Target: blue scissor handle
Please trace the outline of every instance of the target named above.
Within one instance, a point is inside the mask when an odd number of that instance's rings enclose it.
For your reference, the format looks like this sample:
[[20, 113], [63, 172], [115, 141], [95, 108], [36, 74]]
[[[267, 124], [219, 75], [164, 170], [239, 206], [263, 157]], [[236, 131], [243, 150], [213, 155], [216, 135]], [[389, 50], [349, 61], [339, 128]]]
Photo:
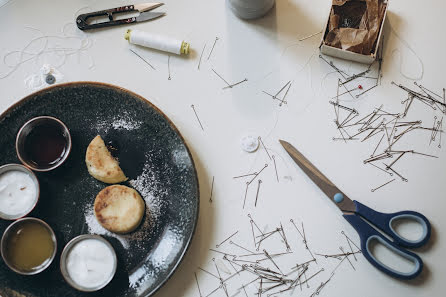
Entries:
[[[370, 263], [383, 272], [393, 277], [406, 280], [414, 278], [420, 274], [423, 268], [423, 262], [419, 256], [402, 248], [389, 240], [373, 228], [360, 217], [356, 214], [349, 215], [343, 215], [346, 220], [355, 228], [360, 237], [362, 253]], [[370, 251], [370, 245], [373, 240], [377, 240], [385, 246], [396, 253], [414, 263], [414, 269], [408, 273], [404, 272], [398, 271], [379, 261]]]
[[[394, 240], [394, 242], [403, 247], [412, 248], [417, 248], [426, 244], [430, 237], [431, 233], [431, 226], [428, 220], [425, 216], [420, 213], [412, 211], [402, 211], [388, 214], [379, 212], [376, 211], [355, 200], [354, 202], [356, 207], [356, 214], [358, 214], [380, 229]], [[416, 221], [422, 226], [423, 230], [423, 234], [419, 239], [415, 240], [409, 240], [402, 237], [393, 229], [392, 225], [393, 221], [400, 219], [407, 219]]]

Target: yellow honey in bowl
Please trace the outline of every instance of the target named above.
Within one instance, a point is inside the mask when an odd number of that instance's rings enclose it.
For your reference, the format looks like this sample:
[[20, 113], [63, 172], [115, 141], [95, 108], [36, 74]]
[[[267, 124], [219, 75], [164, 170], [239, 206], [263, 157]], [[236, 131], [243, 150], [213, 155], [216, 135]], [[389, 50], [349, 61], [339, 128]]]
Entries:
[[36, 270], [43, 266], [51, 259], [55, 246], [50, 231], [42, 224], [36, 221], [25, 221], [22, 223], [16, 225], [10, 233], [4, 244], [6, 244], [6, 249], [7, 257], [11, 265], [18, 270], [25, 271], [31, 271]]

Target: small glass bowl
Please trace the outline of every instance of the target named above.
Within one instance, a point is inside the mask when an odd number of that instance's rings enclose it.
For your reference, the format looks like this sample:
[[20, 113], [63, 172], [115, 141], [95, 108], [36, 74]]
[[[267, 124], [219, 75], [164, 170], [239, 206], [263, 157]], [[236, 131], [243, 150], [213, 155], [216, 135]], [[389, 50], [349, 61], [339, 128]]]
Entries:
[[[57, 240], [54, 232], [50, 226], [47, 223], [40, 219], [31, 217], [28, 217], [17, 220], [7, 227], [2, 236], [0, 245], [1, 255], [5, 263], [10, 269], [19, 274], [24, 275], [34, 275], [39, 273], [43, 271], [50, 266], [55, 257], [57, 250]], [[22, 224], [30, 221], [37, 222], [46, 228], [50, 233], [51, 238], [53, 243], [53, 251], [49, 259], [48, 259], [41, 265], [35, 269], [31, 270], [23, 270], [13, 265], [8, 257], [8, 253], [6, 252], [8, 248], [7, 243], [8, 238], [13, 231]]]
[[[16, 138], [16, 152], [19, 159], [24, 165], [35, 171], [43, 172], [50, 171], [58, 167], [63, 164], [68, 157], [71, 151], [72, 144], [71, 137], [68, 127], [60, 120], [54, 117], [48, 116], [40, 116], [31, 119], [22, 126], [19, 131]], [[65, 150], [60, 160], [55, 163], [48, 166], [39, 166], [30, 160], [29, 156], [27, 156], [25, 149], [25, 141], [28, 136], [33, 129], [34, 128], [47, 123], [54, 125], [60, 128], [66, 141]]]
[[[84, 292], [91, 292], [99, 290], [103, 288], [110, 283], [114, 276], [117, 268], [117, 259], [115, 251], [111, 244], [107, 240], [102, 237], [98, 235], [88, 234], [83, 234], [85, 235], [80, 235], [74, 238], [67, 243], [62, 252], [60, 260], [60, 269], [63, 276], [65, 280], [69, 285], [78, 290]], [[75, 282], [70, 276], [68, 272], [67, 265], [67, 259], [70, 252], [73, 247], [78, 243], [82, 241], [89, 239], [93, 239], [98, 240], [104, 243], [110, 250], [113, 256], [113, 265], [112, 272], [109, 278], [103, 283], [95, 287], [85, 287]]]
[[1, 175], [9, 171], [13, 171], [16, 170], [21, 171], [29, 175], [33, 181], [36, 187], [36, 195], [34, 204], [28, 209], [24, 210], [23, 213], [22, 213], [15, 215], [11, 215], [4, 213], [0, 211], [0, 219], [11, 220], [15, 220], [24, 217], [30, 213], [35, 207], [39, 199], [40, 193], [40, 189], [39, 182], [36, 176], [31, 170], [24, 166], [19, 164], [5, 164], [7, 165], [0, 166], [0, 175]]

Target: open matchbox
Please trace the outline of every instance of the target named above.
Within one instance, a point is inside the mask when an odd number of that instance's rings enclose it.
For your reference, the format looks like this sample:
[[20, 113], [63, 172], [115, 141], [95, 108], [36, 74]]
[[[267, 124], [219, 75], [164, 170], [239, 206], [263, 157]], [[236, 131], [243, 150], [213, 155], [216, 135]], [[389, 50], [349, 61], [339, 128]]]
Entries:
[[373, 52], [369, 55], [365, 55], [342, 49], [330, 46], [325, 43], [325, 38], [328, 32], [329, 25], [330, 19], [331, 7], [327, 21], [322, 37], [320, 47], [320, 52], [323, 54], [343, 59], [352, 61], [366, 64], [370, 64], [374, 62], [378, 55], [380, 48], [382, 45], [383, 32], [382, 34], [388, 8], [389, 2], [388, 0], [383, 0], [386, 5], [384, 15], [382, 21], [380, 25], [379, 33], [377, 38], [377, 42], [375, 43]]

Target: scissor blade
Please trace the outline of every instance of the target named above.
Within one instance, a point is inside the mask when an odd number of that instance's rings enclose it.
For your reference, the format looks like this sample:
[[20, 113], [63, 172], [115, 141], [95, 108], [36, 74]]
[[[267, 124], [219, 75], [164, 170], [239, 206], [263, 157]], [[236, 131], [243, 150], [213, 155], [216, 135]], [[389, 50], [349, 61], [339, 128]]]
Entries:
[[143, 3], [139, 4], [135, 4], [134, 6], [134, 9], [142, 13], [143, 12], [155, 9], [165, 4], [163, 3]]
[[137, 16], [136, 18], [136, 22], [141, 22], [151, 20], [165, 15], [165, 12], [144, 12]]
[[[356, 208], [354, 203], [326, 177], [310, 162], [294, 147], [289, 143], [283, 140], [278, 140], [290, 156], [295, 162], [307, 175], [327, 196], [329, 198], [344, 212], [354, 212]], [[343, 200], [338, 203], [334, 200], [334, 196], [339, 193], [343, 196]]]

